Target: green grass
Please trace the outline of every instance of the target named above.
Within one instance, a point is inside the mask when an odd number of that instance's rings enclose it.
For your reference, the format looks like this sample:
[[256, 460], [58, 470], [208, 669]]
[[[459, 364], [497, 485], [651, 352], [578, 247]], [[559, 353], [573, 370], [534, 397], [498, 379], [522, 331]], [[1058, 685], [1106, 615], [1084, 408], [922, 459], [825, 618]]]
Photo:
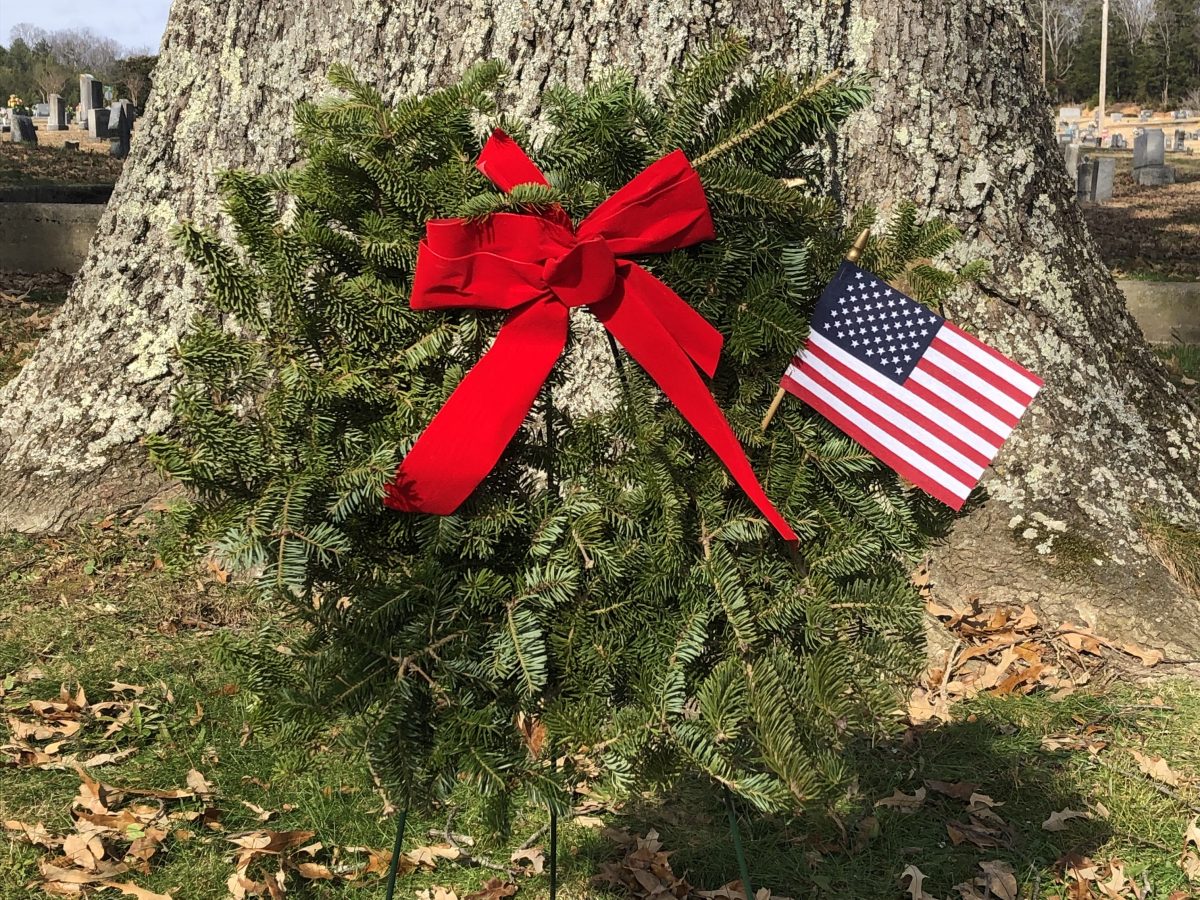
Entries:
[[1196, 381], [1200, 381], [1200, 345], [1176, 343], [1172, 344], [1153, 347], [1156, 354], [1165, 361], [1169, 369], [1176, 375]]
[[[275, 716], [272, 697], [258, 694], [239, 663], [238, 650], [277, 614], [245, 589], [221, 584], [207, 568], [176, 561], [168, 531], [89, 528], [62, 540], [0, 537], [0, 678], [18, 676], [0, 705], [12, 712], [32, 699], [57, 697], [60, 683], [83, 685], [92, 704], [105, 699], [111, 680], [147, 686], [142, 700], [158, 706], [138, 728], [105, 741], [100, 727], [86, 727], [75, 753], [138, 747], [129, 759], [91, 773], [107, 783], [135, 787], [182, 788], [189, 768], [197, 768], [217, 787], [223, 830], [167, 842], [145, 873], [129, 879], [180, 900], [226, 898], [225, 882], [233, 870], [226, 834], [258, 828], [313, 830], [327, 847], [390, 847], [394, 820], [381, 816], [381, 803], [363, 759], [340, 740], [339, 722], [315, 734], [266, 727]], [[979, 861], [1001, 859], [1013, 865], [1025, 898], [1065, 895], [1054, 862], [1070, 851], [1099, 861], [1123, 859], [1128, 873], [1155, 886], [1155, 898], [1190, 889], [1178, 865], [1185, 827], [1200, 802], [1200, 686], [1182, 680], [1141, 687], [1120, 680], [1102, 689], [1081, 690], [1055, 701], [1046, 696], [980, 698], [955, 708], [956, 722], [900, 735], [888, 744], [858, 747], [850, 763], [858, 779], [834, 807], [793, 819], [742, 816], [747, 855], [755, 884], [795, 898], [901, 898], [900, 873], [911, 863], [928, 875], [924, 888], [935, 897], [956, 897], [952, 886], [977, 874]], [[629, 797], [605, 822], [634, 834], [658, 829], [674, 870], [699, 888], [712, 889], [737, 877], [721, 796], [707, 784], [688, 782], [663, 797]], [[926, 779], [973, 782], [994, 800], [1012, 835], [1005, 847], [986, 849], [951, 844], [945, 825], [963, 815], [966, 803], [932, 792], [914, 814], [873, 806], [896, 789], [912, 794]], [[64, 833], [80, 777], [72, 772], [0, 766], [0, 820], [43, 821], [51, 832]], [[476, 855], [501, 862], [545, 821], [539, 809], [521, 810], [508, 836], [489, 833], [479, 801], [463, 788], [444, 807], [413, 815], [409, 846], [428, 843], [427, 829], [445, 827], [477, 837]], [[567, 825], [561, 843], [562, 898], [619, 897], [589, 885], [590, 878], [621, 852], [601, 830]], [[0, 841], [0, 899], [29, 898], [43, 850], [8, 839]], [[453, 886], [461, 897], [497, 873], [443, 862], [436, 871], [408, 875], [398, 895], [407, 898], [434, 884]], [[308, 898], [382, 898], [383, 885], [373, 880], [362, 887], [315, 882], [289, 887], [289, 896]], [[1101, 725], [1107, 746], [1098, 753], [1043, 749], [1045, 735], [1080, 732], [1089, 725]], [[1184, 781], [1165, 791], [1139, 772], [1131, 751], [1162, 755]], [[1075, 821], [1064, 832], [1045, 832], [1040, 825], [1056, 809], [1098, 810], [1101, 804], [1110, 815]], [[547, 897], [545, 875], [520, 879], [519, 897]], [[241, 800], [272, 810], [294, 807], [262, 826]], [[32, 667], [45, 677], [23, 683]], [[0, 744], [8, 741], [0, 716]]]

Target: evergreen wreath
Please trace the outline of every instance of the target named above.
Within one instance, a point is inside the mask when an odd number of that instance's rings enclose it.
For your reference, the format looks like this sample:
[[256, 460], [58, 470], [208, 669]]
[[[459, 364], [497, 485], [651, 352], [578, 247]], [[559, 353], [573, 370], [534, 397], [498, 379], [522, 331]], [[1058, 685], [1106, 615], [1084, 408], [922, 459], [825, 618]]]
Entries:
[[[668, 784], [682, 772], [699, 771], [764, 811], [785, 810], [825, 797], [846, 780], [841, 750], [850, 739], [892, 731], [902, 688], [923, 660], [921, 602], [909, 574], [930, 539], [944, 532], [950, 514], [798, 402], [787, 403], [766, 435], [757, 428], [786, 360], [803, 341], [808, 313], [858, 231], [874, 221], [869, 209], [848, 220], [823, 192], [822, 142], [869, 98], [863, 77], [748, 71], [748, 44], [734, 35], [687, 59], [657, 95], [639, 91], [630, 73], [614, 73], [579, 90], [553, 86], [542, 97], [543, 133], [503, 115], [503, 65], [482, 63], [450, 87], [390, 105], [342, 66], [330, 72], [340, 98], [295, 110], [303, 166], [265, 174], [227, 172], [220, 187], [236, 243], [189, 223], [177, 232], [186, 257], [205, 274], [214, 315], [201, 315], [178, 349], [185, 380], [175, 400], [173, 433], [148, 439], [154, 461], [193, 494], [179, 514], [187, 532], [257, 579], [304, 627], [294, 657], [252, 652], [261, 682], [300, 708], [355, 723], [346, 738], [366, 748], [375, 770], [399, 796], [437, 797], [465, 777], [488, 798], [499, 822], [515, 792], [562, 811], [582, 759], [595, 760], [616, 788]], [[722, 332], [726, 345], [711, 388], [771, 498], [801, 539], [790, 554], [702, 440], [617, 347], [608, 408], [584, 416], [554, 403], [562, 362], [499, 464], [457, 513], [444, 516], [393, 513], [381, 501], [398, 462], [490, 343], [500, 313], [413, 311], [407, 304], [417, 250], [428, 219], [563, 208], [576, 222], [653, 161], [680, 147], [700, 174], [716, 227], [716, 241], [637, 260]], [[908, 292], [934, 303], [976, 271], [946, 272], [927, 262], [959, 237], [945, 222], [922, 223], [905, 207], [865, 252], [865, 264], [884, 277], [906, 276]], [[472, 165], [494, 125], [514, 135], [551, 181], [499, 193]]]

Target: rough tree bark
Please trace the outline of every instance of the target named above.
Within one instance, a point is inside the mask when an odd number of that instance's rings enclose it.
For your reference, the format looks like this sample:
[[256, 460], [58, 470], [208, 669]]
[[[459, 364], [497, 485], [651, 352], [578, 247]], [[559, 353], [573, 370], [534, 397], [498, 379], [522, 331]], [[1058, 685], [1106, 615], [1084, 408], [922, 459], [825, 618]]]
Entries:
[[[225, 167], [263, 169], [294, 161], [289, 106], [322, 92], [329, 63], [347, 60], [392, 98], [446, 81], [471, 62], [491, 56], [509, 61], [522, 111], [535, 115], [539, 91], [551, 80], [580, 83], [612, 65], [628, 66], [650, 85], [715, 30], [733, 26], [750, 37], [764, 60], [793, 67], [864, 68], [879, 77], [876, 100], [830, 148], [837, 174], [831, 188], [851, 204], [887, 206], [907, 198], [958, 223], [968, 238], [958, 254], [990, 259], [993, 273], [948, 312], [1046, 377], [1047, 387], [998, 461], [988, 483], [992, 500], [963, 521], [937, 557], [935, 576], [944, 597], [1035, 601], [1053, 616], [1081, 619], [1191, 655], [1200, 647], [1197, 601], [1171, 580], [1138, 529], [1142, 510], [1158, 509], [1186, 525], [1200, 525], [1200, 428], [1144, 345], [1074, 206], [1032, 65], [1032, 25], [1020, 0], [849, 0], [844, 4], [691, 0], [609, 0], [601, 3], [408, 0], [233, 0], [224, 4], [174, 0], [149, 105], [119, 183], [65, 309], [35, 357], [0, 396], [0, 527], [41, 532], [144, 501], [162, 486], [147, 472], [138, 437], [168, 426], [172, 347], [193, 311], [198, 288], [167, 236], [181, 217], [213, 221], [215, 177]], [[586, 349], [573, 362], [577, 405], [589, 404], [586, 373], [608, 359]]]

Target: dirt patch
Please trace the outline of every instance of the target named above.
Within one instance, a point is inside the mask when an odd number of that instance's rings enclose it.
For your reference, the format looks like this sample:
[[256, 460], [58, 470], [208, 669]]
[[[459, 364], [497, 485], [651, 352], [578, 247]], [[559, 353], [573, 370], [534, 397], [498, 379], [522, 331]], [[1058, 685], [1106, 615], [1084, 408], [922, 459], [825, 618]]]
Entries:
[[1113, 154], [1118, 158], [1113, 200], [1102, 204], [1085, 206], [1083, 212], [1092, 233], [1099, 244], [1104, 260], [1117, 277], [1163, 279], [1200, 280], [1200, 172], [1200, 158], [1169, 154], [1166, 162], [1176, 167], [1178, 180], [1176, 184], [1162, 187], [1145, 187], [1135, 183], [1130, 172], [1131, 156]]

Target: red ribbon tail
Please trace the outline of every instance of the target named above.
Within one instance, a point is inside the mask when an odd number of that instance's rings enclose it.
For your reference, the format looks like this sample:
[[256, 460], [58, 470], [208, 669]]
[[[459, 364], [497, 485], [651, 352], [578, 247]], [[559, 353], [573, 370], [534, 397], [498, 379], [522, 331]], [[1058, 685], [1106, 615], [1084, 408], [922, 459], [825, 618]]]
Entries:
[[687, 354], [641, 297], [627, 282], [626, 271], [619, 271], [613, 295], [589, 308], [651, 377], [688, 422], [709, 445], [747, 496], [786, 542], [798, 543], [798, 538], [765, 494], [740, 443]]
[[697, 366], [711, 378], [715, 374], [723, 342], [722, 334], [672, 289], [640, 266], [627, 260], [620, 260], [617, 264], [618, 271], [624, 275], [626, 296], [634, 295], [645, 304]]
[[464, 378], [397, 468], [395, 478], [386, 488], [385, 505], [404, 511], [449, 515], [458, 508], [492, 470], [529, 411], [539, 391], [566, 345], [568, 310], [558, 302], [550, 299], [534, 302], [511, 313], [487, 353]]

